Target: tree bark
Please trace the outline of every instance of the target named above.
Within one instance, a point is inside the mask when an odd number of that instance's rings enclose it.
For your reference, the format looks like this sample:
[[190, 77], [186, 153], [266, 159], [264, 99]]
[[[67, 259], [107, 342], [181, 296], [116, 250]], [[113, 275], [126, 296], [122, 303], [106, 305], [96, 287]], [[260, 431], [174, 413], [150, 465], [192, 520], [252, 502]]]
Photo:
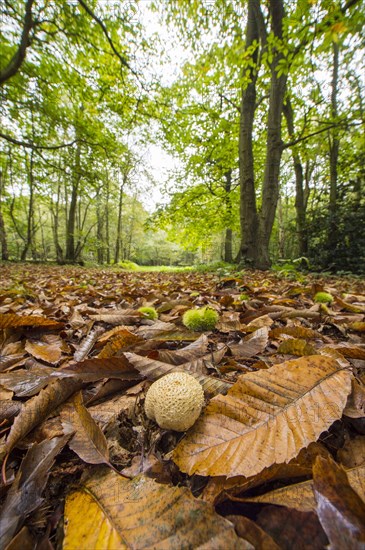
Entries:
[[[273, 46], [273, 60], [271, 64], [271, 77], [267, 131], [265, 170], [262, 191], [262, 206], [259, 215], [259, 228], [254, 265], [257, 269], [268, 269], [271, 264], [269, 253], [269, 246], [279, 195], [279, 185], [280, 165], [283, 148], [281, 136], [281, 127], [283, 104], [287, 82], [287, 74], [283, 74], [279, 77], [277, 71], [279, 62], [284, 57], [279, 48]], [[283, 0], [271, 0], [270, 5], [272, 28], [276, 40], [282, 41], [282, 26], [284, 14]]]
[[17, 73], [26, 57], [26, 51], [31, 42], [30, 33], [34, 25], [34, 22], [32, 16], [32, 7], [34, 3], [34, 0], [27, 0], [25, 7], [25, 13], [22, 32], [20, 43], [17, 50], [8, 64], [4, 69], [0, 71], [0, 85], [4, 84], [5, 82]]
[[75, 239], [76, 219], [77, 211], [77, 204], [79, 192], [79, 188], [81, 177], [81, 144], [79, 140], [76, 149], [74, 170], [73, 171], [71, 198], [68, 214], [66, 233], [66, 261], [73, 262], [77, 260], [76, 256]]
[[[335, 127], [329, 138], [330, 172], [330, 181], [329, 214], [328, 235], [327, 237], [329, 256], [335, 251], [338, 240], [337, 219], [338, 172], [337, 170], [338, 166], [339, 144], [338, 131]], [[336, 121], [338, 114], [338, 90], [339, 68], [339, 44], [333, 41], [333, 64], [332, 79], [331, 102], [331, 116], [333, 121]]]
[[119, 193], [118, 215], [117, 228], [116, 244], [115, 249], [114, 263], [116, 264], [120, 261], [120, 256], [122, 240], [122, 225], [123, 203], [123, 197], [124, 187], [126, 183], [128, 176], [127, 172], [123, 176], [122, 182], [120, 186]]
[[[230, 224], [232, 212], [231, 190], [232, 186], [232, 170], [230, 169], [224, 174], [225, 178], [225, 196], [226, 212], [227, 224]], [[224, 252], [224, 261], [228, 263], [233, 263], [232, 246], [232, 230], [230, 227], [226, 227], [225, 233]]]
[[[33, 248], [34, 226], [34, 162], [34, 152], [35, 151], [31, 150], [29, 160], [29, 164], [26, 159], [28, 176], [29, 192], [28, 214], [27, 217], [27, 227], [24, 247], [21, 254], [21, 259], [22, 261], [26, 260], [27, 255], [29, 248]], [[27, 154], [26, 157], [27, 160]]]
[[4, 184], [3, 177], [3, 173], [0, 169], [0, 232], [1, 254], [1, 259], [6, 262], [9, 258], [9, 255], [7, 241], [7, 236], [6, 231], [5, 224], [2, 211], [2, 201]]
[[[295, 145], [292, 148], [292, 155], [295, 177], [295, 185], [296, 191], [295, 196], [296, 224], [298, 243], [298, 256], [306, 256], [308, 252], [308, 239], [306, 223], [306, 205], [304, 185], [304, 178], [303, 167], [300, 156]], [[283, 112], [285, 117], [290, 138], [294, 135], [294, 115], [292, 105], [289, 97], [288, 97], [283, 107]]]
[[[255, 259], [255, 251], [257, 236], [257, 212], [255, 190], [254, 161], [253, 154], [253, 127], [256, 104], [256, 87], [257, 73], [258, 47], [256, 47], [252, 53], [253, 66], [249, 65], [245, 69], [245, 73], [248, 74], [248, 83], [242, 90], [240, 113], [239, 142], [239, 167], [240, 189], [240, 212], [241, 242], [240, 249], [237, 260], [249, 264], [253, 264]], [[254, 43], [259, 41], [259, 32], [254, 7], [254, 0], [249, 0], [248, 5], [248, 13], [247, 20], [245, 49], [254, 48]]]

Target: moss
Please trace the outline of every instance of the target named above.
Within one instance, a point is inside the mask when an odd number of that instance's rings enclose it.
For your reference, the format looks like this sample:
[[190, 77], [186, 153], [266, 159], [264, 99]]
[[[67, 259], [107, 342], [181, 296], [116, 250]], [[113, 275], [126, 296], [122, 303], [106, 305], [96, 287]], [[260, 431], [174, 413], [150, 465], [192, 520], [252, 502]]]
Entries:
[[205, 307], [198, 309], [188, 310], [184, 313], [182, 321], [185, 326], [190, 330], [195, 331], [206, 331], [214, 329], [219, 319], [219, 315], [214, 309]]
[[240, 297], [239, 297], [241, 301], [246, 301], [250, 299], [250, 296], [247, 294], [241, 294]]
[[137, 310], [141, 313], [148, 319], [152, 320], [156, 320], [158, 318], [158, 314], [155, 308], [151, 307], [141, 307]]
[[333, 297], [330, 293], [324, 292], [317, 292], [315, 296], [314, 297], [315, 302], [322, 303], [326, 304], [327, 303], [331, 304], [333, 301]]

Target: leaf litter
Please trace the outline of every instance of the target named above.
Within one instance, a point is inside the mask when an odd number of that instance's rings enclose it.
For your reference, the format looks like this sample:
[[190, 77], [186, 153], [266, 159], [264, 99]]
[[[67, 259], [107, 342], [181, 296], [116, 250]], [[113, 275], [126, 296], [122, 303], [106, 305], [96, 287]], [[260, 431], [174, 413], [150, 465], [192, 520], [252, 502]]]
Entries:
[[[0, 277], [0, 404], [2, 473], [0, 523], [3, 547], [45, 545], [49, 548], [151, 548], [289, 548], [296, 544], [293, 529], [301, 534], [301, 548], [360, 548], [364, 546], [365, 352], [364, 334], [365, 286], [360, 280], [307, 278], [301, 284], [266, 272], [242, 271], [225, 278], [205, 273], [127, 273], [120, 270], [4, 265]], [[174, 370], [187, 372], [199, 380], [205, 392], [206, 405], [196, 424], [185, 434], [162, 430], [144, 415], [144, 397], [152, 381]], [[188, 308], [211, 306], [221, 315], [216, 330], [201, 333], [188, 331], [180, 320]], [[335, 297], [331, 306], [314, 303], [317, 291], [328, 291]], [[153, 322], [137, 312], [142, 306], [155, 307], [160, 317]], [[15, 292], [12, 281], [20, 280], [35, 291], [28, 295]]]

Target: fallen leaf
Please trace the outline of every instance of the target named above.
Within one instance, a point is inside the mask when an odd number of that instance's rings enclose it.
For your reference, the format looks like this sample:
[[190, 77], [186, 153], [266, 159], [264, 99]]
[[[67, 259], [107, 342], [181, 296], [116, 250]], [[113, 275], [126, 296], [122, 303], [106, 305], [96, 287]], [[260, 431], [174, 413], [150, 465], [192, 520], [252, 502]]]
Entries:
[[237, 359], [241, 359], [250, 358], [263, 352], [268, 344], [268, 330], [267, 326], [263, 326], [263, 327], [256, 330], [251, 334], [242, 339], [238, 344], [233, 344], [229, 346], [233, 355]]
[[74, 434], [68, 443], [69, 447], [85, 462], [92, 464], [99, 464], [104, 463], [109, 464], [109, 456], [106, 438], [101, 430], [83, 404], [81, 392], [79, 392], [73, 398], [71, 402], [64, 404], [61, 410], [61, 418], [63, 427], [67, 433], [74, 432]]
[[43, 501], [42, 494], [47, 482], [50, 471], [55, 458], [62, 449], [70, 436], [62, 436], [62, 437], [44, 441], [38, 444], [34, 444], [28, 451], [18, 471], [15, 479], [8, 493], [0, 514], [0, 529], [2, 546], [4, 549], [19, 529], [24, 521], [26, 516], [39, 507]]
[[299, 356], [309, 355], [313, 355], [316, 353], [316, 349], [312, 345], [307, 343], [306, 340], [294, 338], [288, 338], [281, 343], [278, 348], [277, 352], [283, 354], [289, 354]]
[[101, 470], [93, 475], [79, 490], [69, 495], [66, 500], [63, 550], [78, 548], [102, 548], [115, 550], [119, 548], [208, 548], [253, 549], [252, 545], [237, 536], [232, 523], [217, 514], [212, 506], [193, 497], [187, 488], [165, 486], [143, 476], [128, 480], [112, 471]]
[[8, 314], [0, 314], [0, 329], [10, 328], [27, 327], [39, 327], [57, 329], [64, 327], [63, 323], [43, 317], [34, 315], [21, 316], [16, 314], [6, 313]]
[[350, 485], [345, 471], [331, 459], [325, 459], [318, 457], [313, 469], [313, 482], [315, 495], [317, 503], [317, 511], [319, 519], [327, 535], [333, 550], [341, 550], [345, 548], [365, 548], [365, 503], [353, 489]]
[[311, 356], [285, 362], [269, 369], [242, 375], [228, 392], [227, 396], [219, 395], [211, 400], [201, 417], [173, 452], [173, 459], [182, 471], [190, 475], [194, 473], [213, 476], [223, 475], [230, 477], [237, 475], [248, 477], [256, 474], [275, 463], [287, 462], [298, 454], [301, 449], [317, 439], [336, 419], [340, 418], [351, 388], [351, 372], [341, 369], [336, 360], [323, 356]]

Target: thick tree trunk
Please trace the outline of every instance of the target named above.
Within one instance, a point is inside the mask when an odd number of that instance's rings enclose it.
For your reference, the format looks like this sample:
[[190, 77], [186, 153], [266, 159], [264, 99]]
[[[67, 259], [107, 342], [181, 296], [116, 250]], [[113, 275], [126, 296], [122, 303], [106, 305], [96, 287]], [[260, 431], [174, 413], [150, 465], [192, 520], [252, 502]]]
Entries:
[[101, 194], [101, 190], [99, 186], [96, 199], [97, 201], [97, 209], [96, 207], [97, 215], [97, 258], [98, 264], [104, 264], [104, 242], [103, 244], [104, 223], [101, 200], [102, 202]]
[[[257, 236], [257, 212], [255, 190], [254, 165], [253, 152], [253, 127], [256, 104], [256, 84], [257, 74], [258, 46], [252, 54], [253, 65], [245, 66], [244, 72], [247, 74], [248, 82], [244, 87], [242, 91], [240, 114], [239, 143], [239, 166], [240, 188], [240, 213], [241, 241], [240, 250], [237, 259], [238, 260], [248, 264], [253, 264], [255, 259], [255, 252]], [[254, 9], [254, 0], [249, 0], [248, 5], [248, 12], [246, 32], [246, 50], [253, 47], [254, 42], [258, 42], [259, 36], [259, 32]]]
[[53, 237], [55, 247], [56, 255], [56, 260], [59, 265], [64, 263], [63, 251], [60, 245], [59, 240], [59, 212], [60, 206], [61, 184], [59, 180], [57, 188], [57, 199], [55, 209], [53, 209], [53, 203], [51, 209], [53, 221], [52, 227]]
[[[281, 136], [281, 125], [283, 105], [287, 82], [287, 77], [285, 73], [279, 77], [277, 71], [279, 62], [283, 58], [283, 54], [274, 45], [273, 50], [273, 60], [271, 64], [271, 79], [267, 130], [266, 157], [264, 179], [262, 189], [262, 205], [259, 217], [259, 231], [254, 259], [254, 267], [261, 269], [268, 269], [271, 264], [269, 254], [269, 244], [275, 217], [279, 193], [279, 185], [280, 165], [283, 147]], [[271, 9], [272, 29], [275, 37], [278, 41], [282, 39], [282, 25], [284, 14], [283, 0], [271, 0], [270, 5]]]
[[[226, 216], [227, 221], [228, 225], [231, 221], [232, 209], [231, 193], [232, 183], [232, 171], [231, 169], [224, 173], [225, 179], [225, 194]], [[228, 226], [225, 231], [224, 254], [224, 261], [228, 263], [233, 263], [232, 246], [232, 229]]]
[[81, 178], [81, 145], [78, 141], [76, 149], [75, 162], [72, 181], [71, 199], [68, 214], [66, 233], [66, 261], [70, 262], [74, 262], [77, 260], [75, 252], [76, 252], [75, 241], [76, 218], [77, 212], [77, 204], [79, 192], [79, 186]]
[[1, 254], [1, 259], [6, 262], [9, 258], [9, 255], [7, 241], [7, 236], [6, 231], [5, 224], [2, 211], [2, 200], [4, 183], [3, 182], [3, 173], [0, 169], [0, 232]]

